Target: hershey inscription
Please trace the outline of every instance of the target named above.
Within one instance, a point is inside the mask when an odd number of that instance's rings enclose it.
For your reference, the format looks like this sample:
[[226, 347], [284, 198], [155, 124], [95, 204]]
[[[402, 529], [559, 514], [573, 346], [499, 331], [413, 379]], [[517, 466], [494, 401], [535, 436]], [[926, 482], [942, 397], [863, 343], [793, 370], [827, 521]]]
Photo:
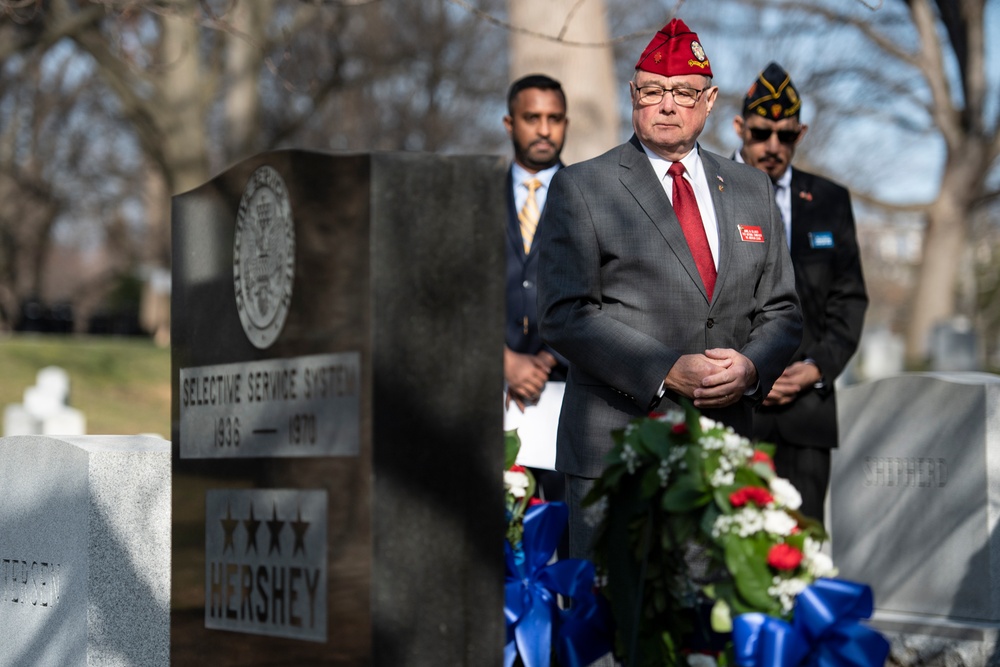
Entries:
[[326, 640], [327, 581], [326, 558], [327, 494], [325, 490], [258, 489], [254, 490], [210, 490], [206, 492], [205, 599], [205, 627], [209, 628], [322, 642]]
[[360, 353], [342, 353], [189, 368], [180, 370], [180, 457], [185, 458], [309, 457], [324, 456], [357, 456], [360, 444]]

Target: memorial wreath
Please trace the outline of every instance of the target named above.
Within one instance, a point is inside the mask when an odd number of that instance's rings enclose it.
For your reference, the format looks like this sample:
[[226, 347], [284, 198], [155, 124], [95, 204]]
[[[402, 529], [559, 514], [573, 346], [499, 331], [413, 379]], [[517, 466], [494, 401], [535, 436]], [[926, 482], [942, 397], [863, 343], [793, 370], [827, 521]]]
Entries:
[[504, 476], [508, 517], [505, 667], [519, 661], [527, 667], [583, 666], [612, 648], [627, 667], [737, 665], [741, 667], [791, 667], [802, 665], [829, 667], [881, 667], [889, 650], [885, 638], [861, 622], [873, 613], [871, 588], [837, 578], [831, 559], [820, 550], [826, 535], [820, 523], [798, 511], [801, 499], [793, 485], [773, 471], [773, 445], [754, 444], [727, 427], [704, 417], [686, 401], [682, 410], [640, 418], [612, 434], [615, 443], [604, 472], [585, 501], [598, 522], [593, 564], [580, 558], [550, 562], [569, 515], [563, 503], [542, 503], [533, 497], [535, 483], [528, 471], [514, 464], [518, 444], [516, 433], [507, 433], [507, 468]]

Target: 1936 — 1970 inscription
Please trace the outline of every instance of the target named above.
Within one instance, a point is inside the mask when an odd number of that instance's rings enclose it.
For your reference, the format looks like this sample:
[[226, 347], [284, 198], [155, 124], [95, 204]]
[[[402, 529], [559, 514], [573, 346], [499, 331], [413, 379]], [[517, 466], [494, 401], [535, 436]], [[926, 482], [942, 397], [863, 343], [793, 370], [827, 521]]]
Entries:
[[358, 454], [360, 439], [360, 353], [348, 352], [180, 369], [180, 457], [185, 458], [307, 457], [323, 456], [354, 456]]

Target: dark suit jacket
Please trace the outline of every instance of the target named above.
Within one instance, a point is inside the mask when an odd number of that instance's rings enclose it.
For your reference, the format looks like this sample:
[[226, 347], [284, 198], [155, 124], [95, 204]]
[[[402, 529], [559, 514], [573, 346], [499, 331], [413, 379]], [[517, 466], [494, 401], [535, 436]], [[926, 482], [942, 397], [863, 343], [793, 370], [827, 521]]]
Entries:
[[506, 257], [506, 302], [505, 343], [512, 351], [533, 355], [544, 349], [553, 354], [559, 363], [550, 373], [549, 379], [555, 381], [565, 381], [567, 372], [566, 360], [543, 342], [538, 332], [537, 305], [537, 293], [538, 241], [534, 242], [528, 254], [524, 252], [519, 220], [514, 201], [512, 174], [510, 168], [507, 173], [506, 191], [508, 203]]
[[[553, 178], [542, 222], [538, 276], [541, 336], [571, 362], [558, 432], [556, 469], [582, 477], [598, 477], [604, 469], [604, 458], [612, 446], [611, 432], [657, 405], [656, 395], [666, 375], [679, 356], [718, 347], [735, 348], [754, 362], [761, 383], [756, 393], [732, 406], [704, 413], [749, 436], [752, 402], [763, 397], [789, 361], [800, 340], [801, 325], [790, 259], [768, 177], [762, 172], [705, 151], [701, 152], [720, 230], [719, 269], [714, 298], [709, 302], [695, 264], [668, 198], [636, 136], [632, 140], [596, 158], [564, 168]], [[744, 241], [740, 226], [759, 228], [763, 242]], [[668, 394], [659, 408], [669, 407], [678, 397]]]
[[788, 406], [773, 408], [760, 407], [755, 417], [754, 433], [757, 437], [786, 444], [822, 448], [837, 447], [838, 438], [834, 382], [857, 349], [868, 303], [850, 198], [847, 189], [824, 178], [793, 168], [791, 186], [791, 255], [803, 317], [803, 338], [793, 360], [813, 359], [823, 373], [824, 387], [808, 390]]

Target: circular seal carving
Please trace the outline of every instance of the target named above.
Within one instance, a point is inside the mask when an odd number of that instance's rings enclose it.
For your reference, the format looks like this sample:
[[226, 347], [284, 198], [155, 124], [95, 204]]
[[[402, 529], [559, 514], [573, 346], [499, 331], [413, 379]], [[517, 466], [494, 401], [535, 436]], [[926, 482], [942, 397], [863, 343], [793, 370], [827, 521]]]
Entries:
[[698, 61], [702, 62], [706, 59], [706, 55], [704, 50], [700, 43], [696, 41], [692, 41], [690, 47], [694, 56], [696, 57]]
[[251, 175], [239, 204], [235, 231], [233, 269], [236, 305], [243, 328], [250, 342], [259, 349], [266, 349], [277, 339], [283, 328], [290, 305], [295, 269], [295, 237], [293, 220], [287, 190], [279, 172], [268, 166], [262, 166]]

